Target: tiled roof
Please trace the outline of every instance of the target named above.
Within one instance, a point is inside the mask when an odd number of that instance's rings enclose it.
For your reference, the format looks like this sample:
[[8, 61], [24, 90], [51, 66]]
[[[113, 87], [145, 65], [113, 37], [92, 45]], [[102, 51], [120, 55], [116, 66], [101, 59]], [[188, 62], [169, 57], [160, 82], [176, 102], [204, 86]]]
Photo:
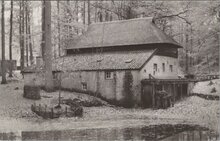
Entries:
[[[144, 64], [153, 54], [155, 50], [145, 50], [143, 51], [134, 51], [114, 52], [106, 52], [101, 54], [97, 53], [93, 54], [92, 53], [88, 54], [78, 54], [70, 56], [62, 57], [58, 59], [56, 59], [53, 63], [53, 70], [56, 71], [75, 71], [102, 70], [117, 70], [136, 69], [140, 69]], [[26, 72], [32, 72], [40, 69], [35, 67], [37, 66], [33, 66], [31, 67], [27, 68], [23, 71]]]
[[115, 70], [134, 69], [139, 69], [148, 59], [151, 55], [153, 55], [154, 50], [147, 50], [143, 51], [134, 51], [114, 52], [106, 52], [101, 54], [97, 53], [93, 54], [81, 54], [64, 57], [57, 59], [53, 65], [53, 69], [56, 70], [76, 71], [83, 70]]
[[124, 20], [107, 22], [95, 23], [89, 25], [88, 29], [84, 34], [77, 38], [68, 41], [67, 45], [67, 49], [85, 48], [102, 47], [116, 46], [137, 45], [158, 44], [164, 43], [171, 44], [172, 44], [177, 47], [181, 47], [177, 42], [167, 35], [162, 31], [152, 22], [152, 18], [136, 18], [138, 19]]

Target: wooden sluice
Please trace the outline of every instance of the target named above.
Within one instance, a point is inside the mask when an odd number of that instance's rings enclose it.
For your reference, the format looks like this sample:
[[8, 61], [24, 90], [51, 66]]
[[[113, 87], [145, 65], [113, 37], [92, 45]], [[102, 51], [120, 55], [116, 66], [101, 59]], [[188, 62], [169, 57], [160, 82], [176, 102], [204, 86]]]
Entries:
[[189, 84], [197, 82], [196, 80], [188, 79], [153, 79], [150, 77], [152, 79], [145, 79], [141, 81], [142, 85], [142, 90], [141, 95], [142, 103], [143, 107], [148, 108], [154, 108], [152, 109], [159, 108], [166, 108], [172, 106], [173, 106], [176, 101], [181, 99], [189, 95]]

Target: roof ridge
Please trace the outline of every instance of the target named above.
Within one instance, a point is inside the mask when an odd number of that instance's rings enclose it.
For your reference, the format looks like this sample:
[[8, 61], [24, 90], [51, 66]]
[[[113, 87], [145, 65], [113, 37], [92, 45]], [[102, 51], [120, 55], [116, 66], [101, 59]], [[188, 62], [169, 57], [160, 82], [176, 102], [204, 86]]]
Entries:
[[152, 17], [145, 17], [143, 18], [136, 18], [128, 20], [122, 20], [107, 22], [94, 23], [90, 25], [85, 33], [86, 34], [81, 35], [79, 39], [77, 40], [73, 40], [68, 43], [68, 45], [67, 49], [85, 48], [106, 47], [126, 46], [131, 45], [142, 45], [151, 44], [168, 43], [172, 44], [176, 47], [179, 48], [181, 47], [177, 42], [167, 35], [160, 29], [156, 26], [154, 22]]

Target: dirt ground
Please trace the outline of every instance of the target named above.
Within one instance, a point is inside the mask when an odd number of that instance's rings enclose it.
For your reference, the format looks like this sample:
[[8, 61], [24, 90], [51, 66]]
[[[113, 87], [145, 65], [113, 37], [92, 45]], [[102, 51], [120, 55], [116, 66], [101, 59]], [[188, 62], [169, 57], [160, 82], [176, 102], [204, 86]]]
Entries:
[[[219, 101], [206, 100], [195, 96], [189, 97], [180, 101], [170, 108], [166, 109], [153, 110], [151, 109], [126, 109], [118, 107], [111, 106], [104, 102], [103, 103], [107, 106], [95, 107], [84, 107], [84, 112], [82, 118], [72, 117], [74, 118], [62, 118], [50, 120], [46, 120], [39, 117], [30, 111], [31, 104], [38, 103], [50, 105], [56, 105], [58, 102], [58, 92], [48, 93], [41, 91], [41, 95], [43, 96], [41, 100], [30, 100], [23, 98], [23, 80], [16, 77], [9, 80], [7, 85], [0, 85], [0, 121], [1, 125], [0, 127], [0, 131], [10, 131], [33, 130], [51, 130], [85, 128], [100, 128], [109, 127], [107, 128], [116, 127], [121, 127], [140, 126], [154, 124], [162, 124], [166, 123], [173, 124], [198, 124], [209, 128], [217, 131], [218, 125], [218, 114], [220, 110], [219, 105]], [[62, 97], [67, 98], [81, 98], [90, 99], [95, 98], [84, 94], [75, 93], [67, 92], [62, 92]]]
[[[220, 80], [218, 79], [214, 79], [216, 80], [212, 80], [210, 84], [210, 81], [206, 81], [197, 83], [192, 91], [194, 93], [200, 93], [210, 95], [216, 95], [220, 96]], [[216, 89], [216, 92], [212, 92], [213, 87], [214, 88]]]

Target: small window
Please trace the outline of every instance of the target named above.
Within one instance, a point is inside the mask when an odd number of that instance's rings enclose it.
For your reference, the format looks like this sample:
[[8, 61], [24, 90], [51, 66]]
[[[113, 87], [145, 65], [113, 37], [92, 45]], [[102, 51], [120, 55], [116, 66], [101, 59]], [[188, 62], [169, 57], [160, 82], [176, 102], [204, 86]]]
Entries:
[[82, 88], [83, 90], [87, 90], [87, 83], [83, 82], [82, 83]]
[[173, 72], [173, 65], [170, 65], [170, 72]]
[[163, 72], [165, 72], [165, 63], [162, 63]]
[[113, 79], [113, 73], [109, 71], [105, 72], [105, 79]]
[[155, 72], [157, 71], [157, 63], [156, 65], [155, 63], [153, 67]]
[[58, 79], [58, 77], [57, 73], [53, 72], [52, 75], [53, 75], [53, 79]]
[[130, 63], [134, 60], [132, 59], [127, 59], [129, 60], [125, 60], [125, 63]]
[[100, 62], [104, 59], [97, 59], [97, 62]]

